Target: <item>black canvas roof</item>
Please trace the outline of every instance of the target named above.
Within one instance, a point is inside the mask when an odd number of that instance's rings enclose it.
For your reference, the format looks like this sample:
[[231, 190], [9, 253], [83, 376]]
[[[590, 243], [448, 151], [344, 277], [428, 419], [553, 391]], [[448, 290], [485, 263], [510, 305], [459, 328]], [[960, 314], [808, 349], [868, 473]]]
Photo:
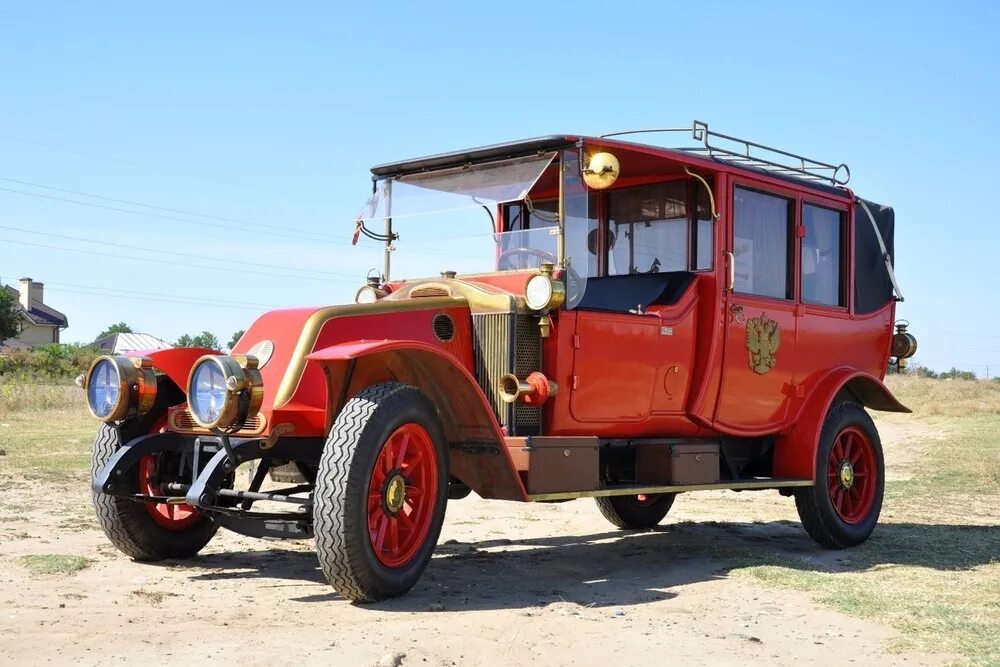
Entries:
[[670, 148], [658, 145], [578, 135], [562, 134], [527, 139], [437, 154], [378, 165], [370, 169], [375, 179], [384, 179], [432, 170], [461, 166], [467, 164], [500, 160], [540, 152], [563, 149], [574, 145], [581, 140], [607, 145], [616, 144], [626, 147], [630, 145], [660, 151], [666, 156], [672, 155], [682, 160], [702, 160], [750, 173], [763, 175], [844, 198], [847, 192], [842, 188], [812, 180], [736, 162], [717, 156], [710, 156], [682, 148]]
[[571, 146], [577, 142], [580, 137], [573, 135], [552, 135], [444, 153], [379, 165], [372, 167], [371, 172], [378, 179], [420, 172], [433, 169], [452, 167], [475, 162], [498, 160], [539, 152], [554, 150]]

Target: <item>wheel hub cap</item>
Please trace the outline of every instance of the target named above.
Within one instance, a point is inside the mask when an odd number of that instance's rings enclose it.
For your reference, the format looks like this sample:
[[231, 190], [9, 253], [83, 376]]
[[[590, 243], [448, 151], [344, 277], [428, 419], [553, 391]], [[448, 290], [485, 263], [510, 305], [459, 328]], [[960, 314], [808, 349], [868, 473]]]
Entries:
[[840, 483], [845, 489], [849, 489], [853, 486], [855, 477], [853, 467], [849, 461], [845, 461], [840, 465], [839, 478]]
[[406, 482], [404, 477], [400, 474], [396, 474], [387, 482], [384, 493], [384, 503], [391, 513], [398, 513], [404, 504], [406, 496]]

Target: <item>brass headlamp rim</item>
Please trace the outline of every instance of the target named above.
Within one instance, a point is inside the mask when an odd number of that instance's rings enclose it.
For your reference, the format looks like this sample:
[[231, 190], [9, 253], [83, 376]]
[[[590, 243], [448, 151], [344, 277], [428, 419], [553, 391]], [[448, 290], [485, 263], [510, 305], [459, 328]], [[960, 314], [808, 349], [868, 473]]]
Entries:
[[[132, 357], [124, 355], [101, 355], [94, 359], [84, 377], [82, 387], [88, 395], [87, 405], [90, 412], [95, 418], [107, 423], [121, 421], [131, 416], [145, 414], [150, 410], [155, 402], [157, 388], [155, 372], [149, 357]], [[118, 393], [116, 403], [107, 416], [98, 415], [89, 401], [89, 388], [98, 365], [105, 361], [109, 362], [115, 370], [118, 380]]]
[[[542, 269], [540, 272], [529, 276], [524, 285], [525, 297], [525, 305], [532, 310], [543, 313], [553, 309], [559, 308], [565, 301], [566, 295], [566, 289], [563, 282], [553, 277], [551, 273]], [[551, 287], [549, 299], [543, 306], [537, 307], [529, 303], [527, 299], [527, 290], [531, 281], [540, 277], [548, 279]]]
[[376, 302], [388, 295], [389, 291], [380, 286], [367, 283], [356, 290], [354, 300], [355, 303], [373, 303], [371, 302], [362, 302], [358, 300], [362, 292], [369, 291], [374, 295]]
[[[259, 411], [263, 401], [263, 383], [258, 366], [258, 359], [253, 355], [222, 355], [208, 354], [197, 359], [190, 369], [187, 384], [187, 392], [190, 414], [195, 423], [204, 428], [211, 430], [225, 430], [234, 427], [242, 427], [248, 419]], [[189, 404], [194, 388], [193, 384], [196, 372], [206, 363], [214, 363], [221, 371], [226, 388], [224, 402], [218, 418], [212, 421], [203, 421]], [[245, 392], [245, 400], [240, 399]]]

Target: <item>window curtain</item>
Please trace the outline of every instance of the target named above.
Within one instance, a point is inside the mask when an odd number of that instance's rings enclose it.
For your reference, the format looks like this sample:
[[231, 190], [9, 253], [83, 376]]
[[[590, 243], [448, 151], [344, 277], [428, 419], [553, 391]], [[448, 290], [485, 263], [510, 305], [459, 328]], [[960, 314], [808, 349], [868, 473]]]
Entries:
[[740, 292], [778, 298], [791, 298], [788, 276], [789, 201], [782, 198], [737, 188], [735, 192], [734, 219], [734, 254], [736, 274], [736, 290]]

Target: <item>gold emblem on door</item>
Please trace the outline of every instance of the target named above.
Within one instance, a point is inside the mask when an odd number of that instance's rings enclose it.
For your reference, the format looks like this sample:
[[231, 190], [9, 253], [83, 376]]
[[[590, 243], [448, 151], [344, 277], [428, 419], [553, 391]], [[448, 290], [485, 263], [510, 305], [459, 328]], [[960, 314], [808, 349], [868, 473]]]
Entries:
[[747, 321], [746, 332], [746, 343], [749, 354], [749, 366], [755, 373], [763, 375], [770, 371], [776, 364], [775, 356], [781, 341], [779, 324], [762, 313], [759, 317], [753, 318]]

